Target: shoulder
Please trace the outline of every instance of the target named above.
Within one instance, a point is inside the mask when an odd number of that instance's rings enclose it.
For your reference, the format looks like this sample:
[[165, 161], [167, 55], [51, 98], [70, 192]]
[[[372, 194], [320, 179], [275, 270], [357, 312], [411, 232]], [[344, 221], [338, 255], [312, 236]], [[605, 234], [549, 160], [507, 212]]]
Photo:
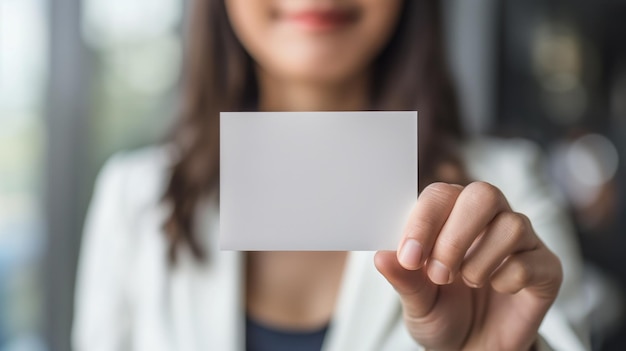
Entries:
[[171, 166], [173, 160], [171, 147], [165, 146], [152, 146], [130, 151], [121, 151], [114, 154], [106, 161], [101, 171], [101, 175], [108, 175], [112, 174], [123, 177], [128, 181], [135, 183], [140, 182], [143, 186], [163, 180], [165, 174]]
[[102, 167], [96, 180], [92, 204], [102, 203], [116, 208], [119, 213], [125, 213], [128, 218], [147, 208], [154, 208], [158, 205], [165, 190], [171, 167], [174, 160], [172, 146], [152, 146], [130, 151], [124, 151], [116, 153], [109, 158]]
[[[489, 137], [483, 137], [465, 141], [460, 149], [465, 168], [471, 179], [485, 181], [493, 184], [501, 189], [509, 199], [515, 201], [528, 198], [528, 195], [535, 193], [540, 189], [545, 190], [551, 181], [546, 177], [544, 156], [540, 147], [533, 142], [523, 139], [505, 139]], [[560, 197], [550, 189], [550, 196], [555, 200]]]
[[507, 139], [491, 137], [483, 137], [466, 140], [461, 146], [461, 153], [468, 171], [473, 175], [496, 176], [509, 173], [530, 167], [535, 169], [539, 166], [542, 160], [542, 152], [538, 145], [528, 140], [519, 138], [511, 139]]
[[162, 207], [160, 201], [172, 158], [168, 147], [150, 147], [134, 151], [117, 153], [106, 161], [98, 176], [84, 227], [76, 280], [75, 311], [73, 338], [76, 349], [92, 349], [93, 340], [99, 340], [105, 349], [116, 350], [121, 348], [133, 339], [134, 313], [141, 318], [141, 311], [151, 308], [149, 304], [144, 304], [145, 296], [160, 296], [157, 288], [168, 271], [164, 257], [165, 247], [164, 235], [157, 235], [161, 229]]

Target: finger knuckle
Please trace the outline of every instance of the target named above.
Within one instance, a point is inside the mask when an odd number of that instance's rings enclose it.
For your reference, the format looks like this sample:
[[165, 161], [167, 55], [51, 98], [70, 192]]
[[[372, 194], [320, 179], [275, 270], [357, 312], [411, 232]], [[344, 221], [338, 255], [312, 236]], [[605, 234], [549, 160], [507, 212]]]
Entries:
[[563, 265], [561, 259], [555, 254], [552, 251], [548, 250], [549, 254], [548, 253], [549, 257], [548, 264], [554, 269], [550, 270], [554, 276], [554, 280], [558, 282], [559, 282], [559, 286], [562, 282], [564, 273], [563, 269]]
[[482, 204], [489, 206], [493, 206], [499, 204], [502, 199], [502, 194], [500, 190], [495, 186], [489, 183], [482, 181], [476, 181], [467, 186], [466, 190], [470, 195], [477, 203]]
[[449, 262], [458, 260], [463, 257], [468, 248], [466, 246], [461, 239], [453, 236], [447, 235], [443, 235], [438, 238], [436, 244], [436, 248], [439, 253], [445, 253], [444, 261]]
[[499, 215], [499, 219], [504, 227], [507, 234], [508, 240], [512, 242], [517, 242], [522, 240], [527, 231], [529, 221], [527, 219], [524, 215], [518, 213], [510, 212], [504, 212]]
[[428, 185], [421, 193], [431, 195], [438, 196], [452, 196], [457, 189], [449, 184], [442, 182], [435, 182]]
[[437, 221], [434, 217], [430, 216], [416, 216], [414, 221], [411, 222], [409, 228], [412, 234], [411, 237], [421, 237], [425, 234], [431, 233], [437, 229]]
[[520, 287], [527, 286], [531, 280], [531, 271], [528, 265], [525, 261], [521, 260], [514, 260], [510, 263], [510, 267], [509, 278], [515, 287]]
[[557, 283], [558, 288], [560, 288], [563, 282], [564, 278], [563, 264], [559, 258], [555, 256], [555, 268], [556, 266], [555, 280]]

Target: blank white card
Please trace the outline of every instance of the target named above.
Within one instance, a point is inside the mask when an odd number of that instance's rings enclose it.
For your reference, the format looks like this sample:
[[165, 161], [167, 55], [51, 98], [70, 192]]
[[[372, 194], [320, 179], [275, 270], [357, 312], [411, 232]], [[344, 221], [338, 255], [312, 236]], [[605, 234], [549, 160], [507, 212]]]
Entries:
[[418, 162], [417, 137], [417, 112], [222, 112], [220, 118], [220, 249], [250, 251], [267, 250], [396, 250], [405, 223], [417, 197]]

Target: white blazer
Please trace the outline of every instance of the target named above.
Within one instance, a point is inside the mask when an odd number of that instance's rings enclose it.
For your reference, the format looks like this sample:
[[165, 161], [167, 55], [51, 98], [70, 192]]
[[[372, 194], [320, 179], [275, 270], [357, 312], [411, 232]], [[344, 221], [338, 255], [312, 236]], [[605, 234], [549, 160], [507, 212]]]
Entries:
[[[186, 251], [180, 255], [178, 265], [169, 267], [166, 258], [167, 243], [162, 225], [168, 210], [160, 201], [163, 192], [171, 158], [165, 147], [155, 147], [129, 153], [118, 154], [109, 160], [100, 174], [86, 223], [77, 279], [73, 342], [76, 351], [172, 350], [189, 351], [201, 350], [242, 351], [245, 347], [243, 280], [244, 274], [243, 253], [219, 251], [217, 242], [219, 219], [216, 201], [208, 199], [198, 207], [197, 232], [203, 245], [209, 249], [209, 260], [204, 264], [196, 262]], [[537, 233], [562, 260], [565, 276], [559, 297], [540, 327], [541, 349], [572, 351], [588, 349], [584, 322], [579, 291], [581, 261], [570, 224], [558, 201], [540, 175], [540, 152], [533, 144], [519, 140], [510, 141], [481, 139], [467, 142], [461, 149], [470, 175], [500, 187], [515, 210], [524, 213], [530, 218]], [[323, 346], [323, 351], [370, 350], [423, 350], [410, 337], [403, 324], [398, 296], [393, 289], [374, 267], [372, 252], [350, 252], [336, 310]]]

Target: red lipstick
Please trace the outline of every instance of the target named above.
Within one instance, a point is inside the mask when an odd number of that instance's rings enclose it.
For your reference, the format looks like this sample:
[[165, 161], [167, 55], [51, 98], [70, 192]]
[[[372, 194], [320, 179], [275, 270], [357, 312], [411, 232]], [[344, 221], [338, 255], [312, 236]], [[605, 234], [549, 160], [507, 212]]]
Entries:
[[329, 31], [341, 28], [353, 22], [355, 16], [353, 12], [338, 10], [306, 10], [287, 14], [286, 19], [307, 30], [314, 31]]

